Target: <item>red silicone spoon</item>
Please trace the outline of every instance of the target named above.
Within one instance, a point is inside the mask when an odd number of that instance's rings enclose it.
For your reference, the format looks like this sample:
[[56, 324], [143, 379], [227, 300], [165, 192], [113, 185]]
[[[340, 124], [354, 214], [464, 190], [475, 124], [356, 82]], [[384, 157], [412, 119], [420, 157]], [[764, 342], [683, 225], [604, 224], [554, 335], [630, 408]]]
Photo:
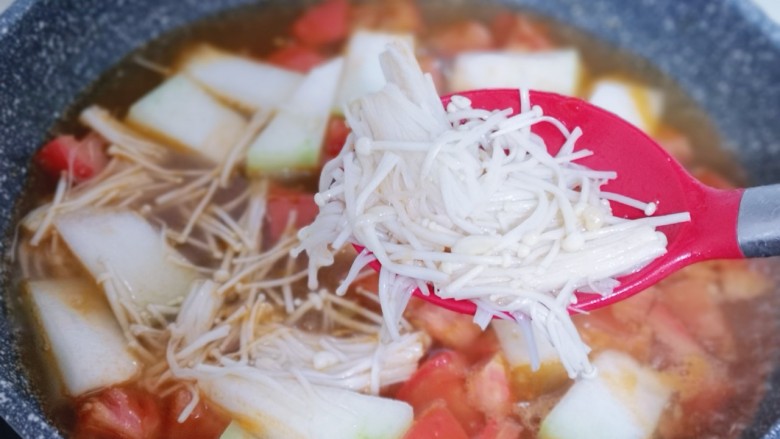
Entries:
[[[577, 310], [592, 310], [627, 298], [643, 290], [683, 267], [702, 260], [747, 258], [780, 255], [780, 184], [746, 189], [720, 190], [704, 185], [694, 178], [652, 139], [634, 126], [615, 115], [579, 99], [551, 93], [531, 91], [531, 105], [539, 105], [545, 113], [558, 119], [569, 129], [579, 126], [584, 131], [575, 148], [592, 150], [594, 154], [577, 162], [593, 169], [617, 171], [618, 178], [609, 182], [602, 189], [646, 201], [657, 201], [658, 207], [655, 216], [689, 211], [692, 221], [659, 228], [668, 238], [667, 252], [637, 272], [618, 278], [620, 284], [610, 296], [578, 293]], [[473, 108], [492, 109], [510, 108], [519, 113], [519, 92], [515, 89], [495, 89], [456, 93], [471, 99]], [[414, 294], [429, 302], [460, 313], [473, 314], [476, 309], [472, 301], [443, 299], [432, 293], [424, 294], [418, 290]], [[538, 124], [532, 130], [552, 145], [561, 145], [564, 137], [550, 124]], [[613, 215], [636, 219], [642, 215], [641, 211], [613, 202]], [[441, 98], [445, 106], [451, 95]], [[373, 268], [380, 268], [376, 260]]]

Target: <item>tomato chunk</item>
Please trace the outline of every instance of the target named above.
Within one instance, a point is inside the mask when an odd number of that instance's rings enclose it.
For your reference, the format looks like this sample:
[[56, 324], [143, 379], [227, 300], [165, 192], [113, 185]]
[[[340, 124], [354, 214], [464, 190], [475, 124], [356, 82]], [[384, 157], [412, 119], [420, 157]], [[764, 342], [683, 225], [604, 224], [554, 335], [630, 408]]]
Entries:
[[346, 121], [340, 117], [334, 117], [330, 119], [327, 129], [324, 144], [324, 154], [326, 161], [338, 155], [343, 147], [350, 132], [351, 132], [350, 128], [346, 125]]
[[293, 213], [295, 214], [295, 219], [294, 228], [300, 228], [312, 223], [319, 210], [314, 200], [314, 194], [295, 190], [278, 186], [274, 186], [269, 191], [267, 205], [267, 212], [266, 229], [268, 240], [272, 243], [276, 242], [283, 234]]
[[54, 178], [58, 178], [62, 172], [66, 172], [74, 182], [85, 181], [100, 172], [108, 164], [108, 157], [105, 151], [106, 142], [96, 134], [92, 133], [80, 140], [70, 135], [61, 135], [48, 142], [36, 155], [34, 160], [47, 174]]
[[552, 49], [554, 44], [546, 27], [521, 14], [501, 13], [494, 18], [492, 25], [493, 35], [498, 46], [519, 50], [532, 51], [538, 51]]
[[436, 52], [444, 56], [452, 56], [463, 51], [470, 51], [487, 50], [493, 47], [493, 38], [489, 29], [484, 25], [475, 21], [463, 21], [465, 22], [455, 23], [435, 32], [430, 39], [430, 45]]
[[351, 15], [351, 23], [353, 29], [370, 29], [394, 32], [416, 32], [422, 29], [423, 23], [422, 14], [414, 0], [384, 0], [373, 2], [360, 2], [354, 6]]
[[468, 434], [472, 435], [477, 433], [481, 428], [483, 423], [483, 416], [477, 409], [469, 404], [466, 387], [467, 365], [466, 359], [460, 354], [454, 351], [446, 350], [438, 353], [425, 361], [417, 371], [398, 391], [397, 398], [407, 402], [413, 406], [416, 413], [421, 413], [439, 401], [443, 402], [446, 406], [459, 421]]
[[326, 57], [315, 50], [296, 44], [292, 44], [283, 47], [270, 54], [267, 60], [269, 63], [300, 72], [305, 73], [326, 60]]
[[319, 46], [338, 42], [346, 37], [348, 33], [348, 25], [349, 5], [346, 0], [326, 0], [321, 3], [310, 8], [293, 24], [292, 32], [296, 39], [305, 44], [311, 46]]
[[446, 347], [459, 350], [463, 350], [467, 348], [479, 338], [482, 333], [481, 328], [474, 323], [472, 317], [454, 312], [418, 299], [411, 302], [406, 315], [414, 325], [421, 328]]
[[124, 388], [108, 388], [93, 396], [87, 398], [78, 405], [76, 426], [74, 433], [74, 438], [87, 439], [150, 439], [159, 437], [161, 424], [160, 408], [152, 395], [139, 390]]
[[178, 422], [178, 417], [192, 400], [192, 394], [186, 389], [180, 389], [167, 398], [167, 410], [164, 425], [165, 437], [172, 438], [207, 439], [218, 438], [228, 426], [230, 419], [217, 412], [201, 399], [184, 422]]
[[468, 435], [460, 424], [455, 416], [442, 401], [438, 401], [423, 412], [404, 436], [404, 439], [468, 439]]

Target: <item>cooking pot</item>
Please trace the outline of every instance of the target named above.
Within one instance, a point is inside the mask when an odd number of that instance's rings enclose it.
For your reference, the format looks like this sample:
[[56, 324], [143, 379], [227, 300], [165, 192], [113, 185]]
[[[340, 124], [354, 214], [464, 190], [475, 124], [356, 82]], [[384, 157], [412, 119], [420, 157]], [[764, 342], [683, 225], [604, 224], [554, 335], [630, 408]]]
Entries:
[[[748, 0], [545, 0], [506, 0], [507, 5], [521, 7], [570, 25], [644, 58], [679, 84], [712, 119], [728, 148], [746, 170], [751, 185], [780, 182], [780, 26], [773, 24]], [[244, 4], [256, 3], [258, 8], [269, 2], [242, 0], [17, 0], [0, 18], [0, 232], [0, 254], [9, 255], [14, 233], [15, 203], [25, 184], [30, 157], [64, 109], [93, 81], [132, 50], [167, 31]], [[23, 437], [60, 437], [39, 405], [20, 362], [17, 345], [19, 334], [6, 316], [14, 301], [7, 295], [12, 276], [8, 256], [0, 264], [0, 400], [0, 415]], [[744, 437], [780, 438], [780, 393], [771, 389], [780, 383], [780, 367], [776, 367], [768, 382], [767, 393]]]

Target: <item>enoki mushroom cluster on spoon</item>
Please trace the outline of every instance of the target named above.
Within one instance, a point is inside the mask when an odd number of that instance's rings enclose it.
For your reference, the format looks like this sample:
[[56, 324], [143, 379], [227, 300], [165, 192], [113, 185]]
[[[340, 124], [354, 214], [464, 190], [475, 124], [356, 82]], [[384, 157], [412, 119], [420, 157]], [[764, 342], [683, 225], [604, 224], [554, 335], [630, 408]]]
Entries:
[[[690, 220], [687, 213], [653, 217], [656, 205], [600, 190], [607, 181], [617, 178], [616, 172], [587, 169], [576, 161], [592, 154], [589, 150], [574, 148], [582, 133], [578, 127], [570, 131], [559, 120], [530, 105], [528, 92], [520, 90], [521, 110], [517, 115], [510, 109], [475, 109], [465, 97], [454, 96], [445, 110], [429, 77], [422, 74], [408, 48], [397, 44], [382, 55], [382, 64], [389, 84], [381, 91], [353, 102], [345, 115], [353, 131], [340, 155], [324, 167], [316, 199], [321, 211], [313, 224], [301, 230], [299, 251], [306, 249], [310, 259], [310, 288], [316, 287], [316, 268], [332, 264], [334, 251], [351, 242], [364, 246], [343, 286], [375, 257], [381, 264], [379, 294], [390, 335], [397, 336], [397, 322], [415, 288], [428, 293], [428, 283], [439, 297], [474, 301], [478, 309], [473, 320], [484, 328], [493, 317], [517, 319], [522, 327], [538, 329], [557, 350], [565, 368], [572, 377], [593, 373], [587, 354], [589, 349], [581, 340], [567, 310], [576, 307], [575, 290], [609, 294], [618, 283], [615, 278], [638, 269], [666, 252], [667, 237], [655, 227]], [[530, 129], [537, 124], [553, 124], [566, 138], [558, 153], [551, 156], [544, 140]], [[647, 216], [633, 221], [611, 215], [610, 201], [640, 209]]]

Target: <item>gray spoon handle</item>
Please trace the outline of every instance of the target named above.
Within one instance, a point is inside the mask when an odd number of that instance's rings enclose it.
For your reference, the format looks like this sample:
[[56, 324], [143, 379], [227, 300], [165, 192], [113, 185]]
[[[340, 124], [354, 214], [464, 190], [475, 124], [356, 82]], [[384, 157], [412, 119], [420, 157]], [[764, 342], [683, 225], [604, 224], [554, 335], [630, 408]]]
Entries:
[[750, 188], [744, 191], [739, 207], [737, 223], [737, 235], [738, 243], [745, 257], [764, 257], [780, 255], [780, 184]]

